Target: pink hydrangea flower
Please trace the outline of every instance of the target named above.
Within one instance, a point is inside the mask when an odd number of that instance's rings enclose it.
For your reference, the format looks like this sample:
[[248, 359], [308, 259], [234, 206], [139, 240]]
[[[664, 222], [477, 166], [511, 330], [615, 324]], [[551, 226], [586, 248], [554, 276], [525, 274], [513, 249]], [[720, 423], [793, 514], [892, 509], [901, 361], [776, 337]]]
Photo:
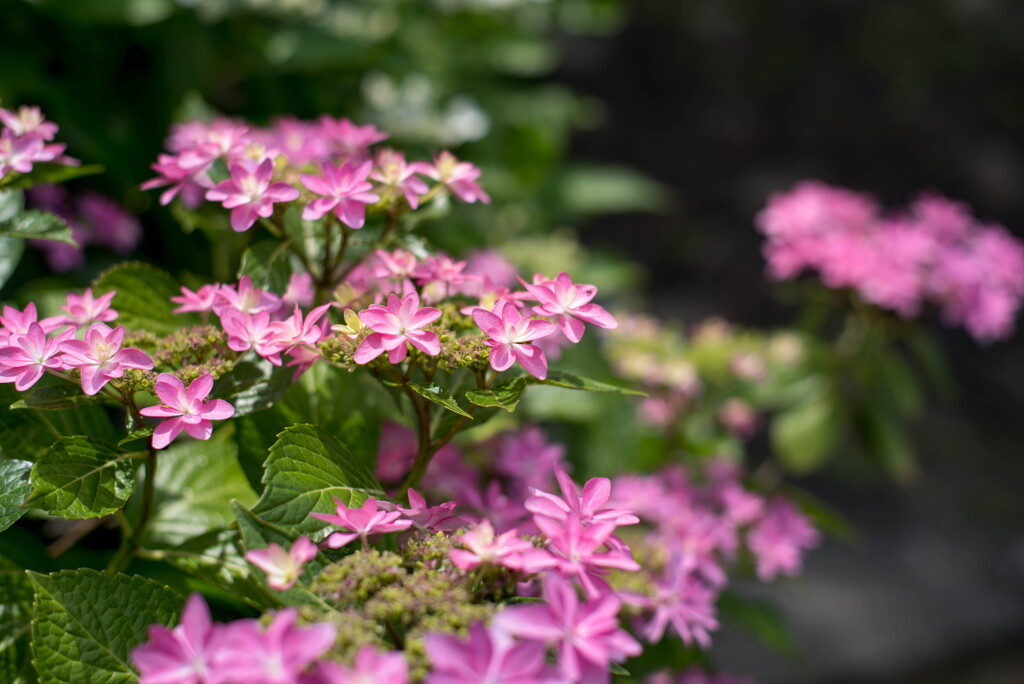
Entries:
[[572, 514], [585, 526], [600, 522], [608, 522], [617, 526], [638, 524], [640, 519], [629, 510], [604, 508], [611, 495], [611, 481], [606, 478], [593, 478], [588, 481], [581, 492], [561, 465], [555, 465], [556, 478], [562, 493], [562, 498], [535, 488], [532, 492], [533, 496], [525, 501], [525, 508], [536, 516], [543, 516], [562, 523]]
[[402, 193], [412, 210], [418, 209], [419, 197], [429, 192], [429, 186], [415, 174], [420, 173], [426, 173], [426, 165], [420, 162], [407, 163], [403, 155], [393, 150], [382, 150], [377, 154], [376, 167], [369, 177], [386, 187]]
[[287, 551], [280, 545], [272, 543], [266, 549], [254, 549], [246, 552], [245, 557], [248, 561], [265, 572], [268, 586], [279, 591], [283, 591], [291, 588], [302, 574], [304, 565], [314, 559], [318, 552], [317, 548], [306, 536], [297, 539]]
[[406, 519], [410, 520], [413, 528], [430, 533], [441, 531], [453, 531], [466, 526], [467, 522], [456, 516], [454, 511], [458, 503], [451, 501], [435, 506], [427, 505], [425, 498], [413, 488], [408, 489], [409, 508], [395, 507]]
[[17, 391], [25, 391], [35, 384], [42, 376], [47, 369], [62, 370], [66, 367], [60, 355], [61, 344], [72, 337], [74, 333], [70, 328], [52, 338], [48, 338], [39, 323], [31, 323], [26, 334], [11, 334], [6, 342], [8, 346], [0, 348], [0, 383], [14, 382]]
[[690, 572], [684, 559], [675, 554], [669, 562], [664, 576], [654, 582], [655, 595], [644, 599], [641, 604], [653, 611], [653, 616], [643, 629], [643, 637], [651, 643], [658, 643], [663, 637], [667, 628], [670, 624], [685, 644], [697, 643], [704, 649], [709, 648], [711, 643], [710, 633], [718, 628], [715, 610], [716, 592], [704, 584]]
[[796, 576], [802, 568], [802, 552], [819, 544], [821, 539], [820, 534], [811, 524], [809, 520], [790, 502], [777, 498], [769, 504], [766, 514], [753, 528], [746, 537], [748, 545], [757, 558], [757, 575], [763, 581], [769, 581], [780, 574]]
[[10, 129], [14, 135], [35, 137], [45, 141], [50, 141], [55, 137], [59, 129], [57, 124], [46, 120], [39, 107], [23, 105], [14, 111], [0, 108], [0, 123]]
[[359, 126], [347, 118], [337, 119], [323, 114], [319, 119], [321, 136], [326, 140], [331, 153], [358, 160], [365, 158], [368, 148], [372, 145], [387, 139], [387, 135], [371, 124]]
[[270, 314], [265, 311], [254, 314], [250, 314], [231, 308], [220, 309], [219, 314], [223, 330], [228, 336], [228, 345], [233, 351], [243, 352], [253, 348], [258, 355], [270, 361], [273, 365], [280, 366], [282, 362], [280, 354], [288, 345], [279, 341], [277, 330], [270, 321]]
[[365, 162], [356, 166], [345, 162], [339, 167], [326, 160], [321, 167], [322, 177], [305, 174], [300, 175], [300, 180], [305, 187], [321, 197], [314, 200], [304, 209], [302, 216], [304, 220], [318, 220], [331, 211], [343, 223], [353, 229], [360, 229], [365, 223], [365, 207], [380, 200], [380, 196], [372, 192], [373, 186], [366, 180], [372, 167], [372, 162]]
[[41, 139], [34, 137], [17, 137], [8, 128], [0, 132], [0, 178], [12, 171], [23, 173], [30, 173], [36, 161], [40, 161], [44, 145]]
[[97, 394], [108, 381], [123, 377], [125, 369], [136, 369], [151, 370], [154, 366], [152, 359], [142, 351], [132, 348], [120, 348], [126, 331], [123, 325], [113, 329], [102, 323], [94, 323], [86, 332], [83, 340], [71, 339], [61, 343], [60, 349], [63, 353], [62, 360], [67, 368], [79, 368], [82, 388], [84, 393], [91, 396]]
[[402, 519], [402, 513], [398, 511], [388, 511], [382, 509], [379, 501], [369, 497], [360, 508], [349, 508], [335, 496], [336, 515], [312, 513], [314, 517], [350, 531], [345, 533], [335, 531], [326, 540], [326, 546], [334, 549], [343, 547], [357, 538], [362, 540], [364, 548], [369, 548], [369, 536], [407, 530], [412, 524], [412, 520]]
[[278, 342], [286, 347], [308, 345], [315, 345], [322, 337], [325, 331], [319, 322], [330, 308], [332, 304], [324, 304], [310, 311], [308, 315], [304, 317], [298, 306], [294, 307], [293, 315], [282, 321], [277, 321], [271, 324], [272, 329]]
[[257, 620], [239, 620], [229, 625], [229, 635], [224, 646], [216, 652], [215, 667], [219, 676], [218, 683], [272, 684], [302, 684], [306, 671], [335, 643], [336, 627], [328, 622], [302, 627], [296, 625], [297, 614], [294, 608], [279, 611], [264, 631]]
[[468, 162], [459, 161], [450, 151], [443, 151], [434, 160], [433, 166], [427, 165], [422, 165], [423, 173], [446, 187], [462, 201], [468, 203], [479, 201], [486, 204], [490, 202], [490, 198], [477, 182], [481, 172], [479, 168]]
[[225, 208], [231, 209], [231, 225], [234, 231], [243, 232], [251, 228], [259, 217], [268, 218], [274, 213], [273, 204], [292, 201], [298, 198], [299, 190], [284, 182], [271, 183], [275, 166], [271, 159], [264, 159], [259, 165], [253, 160], [245, 158], [233, 162], [228, 166], [232, 177], [216, 185], [206, 193], [206, 200], [221, 202]]
[[204, 158], [199, 159], [193, 158], [192, 163], [172, 155], [160, 154], [157, 162], [151, 165], [152, 169], [157, 172], [158, 176], [141, 184], [139, 189], [146, 190], [169, 186], [159, 197], [159, 204], [166, 205], [180, 194], [184, 205], [189, 208], [197, 208], [202, 202], [205, 194], [213, 185], [207, 174], [208, 160]]
[[622, 601], [612, 593], [591, 601], [581, 602], [574, 587], [556, 574], [550, 574], [545, 577], [543, 588], [544, 604], [517, 605], [508, 608], [497, 615], [494, 620], [495, 628], [523, 638], [555, 646], [558, 666], [562, 675], [572, 681], [607, 681], [610, 663], [641, 654], [642, 649], [639, 643], [619, 626], [617, 617]]
[[109, 322], [114, 320], [119, 316], [118, 312], [109, 306], [117, 291], [112, 291], [95, 298], [90, 287], [81, 296], [71, 292], [67, 296], [67, 303], [60, 309], [66, 313], [61, 323], [65, 325], [70, 325], [76, 329], [84, 327], [96, 322]]
[[427, 355], [436, 356], [440, 351], [440, 342], [437, 334], [422, 329], [442, 316], [441, 310], [430, 307], [419, 308], [420, 298], [414, 291], [399, 299], [395, 294], [389, 295], [387, 306], [373, 305], [357, 314], [361, 321], [374, 332], [359, 344], [353, 358], [357, 364], [365, 364], [387, 351], [389, 362], [396, 364], [404, 360], [407, 354], [407, 342]]
[[213, 311], [219, 315], [222, 310], [228, 308], [233, 308], [248, 314], [254, 314], [265, 312], [272, 314], [279, 310], [281, 305], [281, 299], [273, 293], [255, 288], [249, 276], [241, 276], [237, 288], [229, 285], [220, 285], [216, 291], [216, 297], [213, 304]]
[[219, 285], [207, 284], [202, 286], [195, 292], [184, 286], [180, 288], [182, 294], [170, 298], [171, 302], [180, 305], [171, 312], [173, 313], [185, 313], [192, 312], [205, 313], [211, 311], [218, 296]]
[[160, 405], [143, 408], [140, 412], [144, 416], [165, 418], [156, 428], [152, 437], [152, 446], [157, 449], [162, 449], [172, 442], [183, 430], [196, 439], [207, 440], [212, 436], [212, 421], [230, 419], [234, 414], [234, 407], [226, 401], [218, 399], [207, 401], [206, 399], [213, 387], [214, 381], [212, 374], [208, 373], [192, 381], [187, 389], [179, 378], [171, 374], [163, 373], [158, 376], [155, 386], [155, 392], [161, 401]]
[[578, 579], [588, 597], [595, 598], [611, 590], [604, 577], [610, 570], [639, 571], [640, 567], [627, 547], [612, 536], [616, 526], [612, 523], [595, 523], [585, 528], [575, 516], [568, 516], [563, 524], [542, 516], [534, 516], [534, 523], [549, 540], [546, 548], [555, 560], [554, 567], [564, 576]]
[[332, 662], [321, 663], [311, 677], [309, 684], [409, 684], [408, 663], [401, 651], [381, 652], [372, 646], [363, 646], [357, 651], [352, 668], [345, 667]]
[[545, 648], [542, 643], [530, 642], [515, 644], [509, 637], [498, 630], [486, 628], [482, 623], [476, 623], [470, 627], [468, 638], [464, 640], [454, 636], [434, 633], [426, 635], [425, 644], [427, 654], [432, 664], [432, 670], [425, 680], [426, 684], [547, 684], [552, 681], [547, 670]]
[[491, 564], [516, 569], [523, 569], [526, 565], [530, 566], [530, 573], [554, 565], [550, 555], [535, 547], [527, 540], [520, 537], [520, 533], [513, 528], [497, 536], [490, 520], [484, 519], [467, 532], [455, 538], [467, 549], [453, 549], [450, 553], [450, 559], [455, 566], [463, 570], [471, 570], [483, 564]]
[[289, 283], [285, 292], [281, 297], [283, 307], [296, 306], [306, 307], [313, 303], [315, 296], [315, 290], [311, 274], [307, 272], [293, 273], [289, 278]]
[[139, 684], [212, 684], [223, 681], [214, 671], [213, 658], [224, 646], [227, 634], [223, 627], [212, 622], [208, 607], [200, 594], [194, 593], [189, 598], [182, 613], [179, 625], [171, 630], [162, 625], [151, 625], [148, 629], [149, 640], [133, 649], [131, 657], [140, 673]]
[[11, 334], [24, 334], [28, 332], [31, 325], [35, 323], [39, 324], [43, 332], [48, 334], [62, 325], [63, 316], [51, 317], [38, 322], [36, 305], [30, 302], [23, 311], [10, 306], [4, 306], [2, 315], [0, 317], [0, 346], [5, 345]]
[[514, 304], [504, 301], [498, 301], [493, 312], [482, 309], [475, 309], [472, 314], [474, 321], [488, 337], [483, 343], [491, 347], [489, 359], [491, 367], [498, 372], [506, 370], [517, 361], [532, 375], [540, 379], [547, 378], [547, 360], [542, 350], [535, 345], [528, 343], [554, 333], [555, 326], [548, 321], [539, 319], [525, 319]]
[[614, 317], [600, 306], [591, 302], [598, 290], [594, 285], [574, 284], [565, 272], [561, 272], [556, 279], [549, 281], [537, 277], [534, 284], [523, 283], [529, 293], [538, 300], [539, 305], [532, 308], [535, 313], [545, 316], [555, 316], [557, 324], [567, 339], [574, 343], [579, 343], [585, 331], [584, 321], [605, 329], [614, 329], [619, 325]]

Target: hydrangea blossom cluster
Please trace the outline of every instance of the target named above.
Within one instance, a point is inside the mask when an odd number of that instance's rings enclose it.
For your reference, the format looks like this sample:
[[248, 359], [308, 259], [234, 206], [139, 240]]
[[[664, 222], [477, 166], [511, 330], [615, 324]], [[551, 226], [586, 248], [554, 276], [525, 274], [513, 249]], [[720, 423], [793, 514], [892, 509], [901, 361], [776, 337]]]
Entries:
[[91, 192], [73, 195], [59, 185], [38, 185], [29, 190], [27, 194], [29, 206], [60, 216], [71, 228], [72, 236], [78, 246], [47, 240], [33, 240], [33, 244], [44, 252], [48, 264], [54, 271], [65, 272], [80, 268], [85, 262], [85, 247], [91, 244], [99, 245], [120, 254], [128, 254], [136, 248], [142, 237], [142, 230], [137, 218], [127, 212], [110, 198]]
[[79, 165], [78, 161], [64, 155], [66, 144], [53, 142], [59, 128], [57, 124], [46, 120], [40, 109], [32, 106], [22, 106], [14, 110], [10, 110], [0, 107], [0, 181], [10, 174], [26, 174], [31, 172], [36, 163], [47, 162], [70, 166]]
[[885, 214], [869, 196], [815, 181], [805, 181], [789, 191], [773, 195], [755, 222], [766, 238], [764, 252], [772, 278], [792, 279], [805, 270], [817, 271], [828, 288], [851, 288], [867, 301], [907, 318], [916, 316], [927, 302], [938, 306], [947, 324], [964, 326], [978, 341], [990, 341], [1011, 335], [1024, 293], [1024, 243], [1010, 235], [1004, 227], [980, 222], [965, 204], [933, 194], [923, 194], [904, 210]]
[[[177, 197], [192, 210], [206, 201], [219, 203], [231, 211], [230, 223], [233, 231], [247, 231], [261, 218], [270, 218], [277, 205], [299, 202], [304, 220], [319, 220], [329, 215], [348, 228], [358, 230], [365, 225], [367, 208], [378, 204], [386, 208], [403, 201], [411, 210], [445, 190], [465, 202], [489, 202], [489, 198], [477, 182], [481, 171], [468, 162], [458, 161], [449, 151], [442, 152], [432, 161], [407, 162], [402, 153], [386, 148], [371, 150], [388, 136], [371, 125], [356, 125], [349, 120], [325, 115], [312, 122], [282, 117], [263, 129], [238, 120], [219, 118], [209, 123], [193, 121], [175, 126], [167, 142], [168, 154], [161, 154], [152, 169], [159, 175], [143, 184], [142, 189], [164, 188], [159, 202], [166, 205]], [[426, 181], [435, 181], [432, 189]]]
[[795, 505], [779, 497], [766, 498], [745, 488], [739, 478], [739, 467], [724, 461], [713, 461], [707, 465], [702, 480], [695, 480], [681, 467], [669, 467], [650, 475], [624, 475], [615, 479], [610, 505], [633, 510], [644, 524], [645, 533], [633, 544], [644, 568], [639, 590], [623, 590], [624, 600], [637, 612], [637, 625], [644, 639], [655, 644], [671, 631], [686, 643], [708, 647], [711, 634], [718, 626], [715, 605], [727, 582], [727, 567], [737, 562], [741, 548], [746, 547], [753, 554], [759, 579], [767, 582], [781, 575], [796, 576], [802, 569], [802, 553], [820, 543], [820, 535]]

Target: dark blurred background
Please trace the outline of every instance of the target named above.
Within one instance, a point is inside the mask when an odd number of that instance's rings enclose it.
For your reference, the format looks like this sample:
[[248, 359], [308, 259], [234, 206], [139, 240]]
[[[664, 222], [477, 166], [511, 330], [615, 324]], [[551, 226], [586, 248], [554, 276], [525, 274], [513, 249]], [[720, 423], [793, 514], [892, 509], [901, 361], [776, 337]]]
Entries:
[[[386, 127], [401, 145], [425, 153], [447, 146], [482, 166], [495, 204], [481, 213], [454, 216], [446, 247], [466, 247], [493, 230], [511, 242], [572, 228], [588, 248], [637, 262], [643, 269], [608, 269], [622, 288], [639, 277], [650, 310], [691, 324], [713, 313], [746, 325], [783, 326], [797, 314], [766, 279], [752, 218], [769, 194], [810, 177], [872, 193], [888, 206], [904, 204], [923, 188], [969, 202], [979, 215], [1024, 236], [1024, 4], [1012, 0], [798, 1], [727, 0], [388, 0], [333, 2], [326, 0], [0, 0], [0, 97], [5, 105], [37, 104], [60, 125], [71, 154], [107, 167], [108, 175], [78, 182], [106, 192], [142, 216], [147, 235], [140, 256], [199, 273], [210, 270], [201, 235], [184, 236], [151, 195], [138, 192], [173, 118], [214, 110], [263, 122], [273, 115], [345, 114]], [[804, 578], [745, 589], [780, 605], [793, 631], [795, 654], [768, 649], [742, 629], [728, 624], [715, 641], [721, 667], [771, 683], [870, 684], [1016, 684], [1024, 677], [1024, 334], [983, 349], [961, 332], [931, 325], [952, 359], [957, 387], [912, 425], [921, 465], [918, 481], [898, 485], [875, 471], [838, 466], [800, 483], [848, 517], [859, 534], [812, 552]], [[43, 272], [30, 264], [16, 274], [23, 284]], [[96, 274], [86, 271], [65, 277], [81, 285]]]

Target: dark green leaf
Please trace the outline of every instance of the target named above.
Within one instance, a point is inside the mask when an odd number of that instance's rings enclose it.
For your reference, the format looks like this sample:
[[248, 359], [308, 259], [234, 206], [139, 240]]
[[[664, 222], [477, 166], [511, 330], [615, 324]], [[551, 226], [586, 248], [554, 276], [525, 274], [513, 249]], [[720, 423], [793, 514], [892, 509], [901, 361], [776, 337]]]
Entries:
[[129, 456], [118, 452], [112, 447], [89, 437], [77, 436], [61, 438], [46, 451], [33, 466], [30, 477], [33, 492], [23, 505], [41, 509], [53, 515], [71, 519], [92, 518], [111, 514], [122, 508], [134, 490], [134, 470]]
[[325, 523], [309, 516], [312, 512], [333, 513], [335, 509], [334, 499], [338, 498], [348, 507], [359, 506], [367, 498], [384, 496], [379, 484], [365, 465], [344, 444], [320, 428], [312, 425], [294, 425], [283, 431], [271, 449], [265, 464], [264, 491], [253, 510], [255, 514], [269, 522], [301, 534], [312, 534], [317, 542], [326, 536]]
[[291, 385], [291, 381], [296, 369], [283, 366], [275, 366], [263, 359], [240, 362], [228, 373], [217, 380], [212, 395], [229, 401], [234, 407], [236, 417], [267, 409], [279, 401]]
[[25, 248], [25, 244], [24, 240], [8, 237], [0, 237], [0, 289], [2, 289], [16, 269], [19, 264]]
[[784, 466], [792, 472], [799, 474], [809, 473], [821, 467], [832, 454], [840, 439], [842, 427], [839, 410], [828, 393], [815, 391], [802, 402], [777, 415], [772, 422], [770, 436], [773, 449]]
[[286, 242], [264, 241], [252, 246], [243, 254], [237, 277], [249, 276], [255, 287], [278, 293], [284, 293], [288, 288], [291, 271], [288, 261], [289, 253]]
[[33, 594], [32, 586], [25, 572], [7, 559], [0, 557], [0, 681], [12, 684], [27, 684], [36, 680], [30, 657], [30, 636]]
[[72, 237], [71, 227], [61, 218], [53, 214], [39, 210], [29, 209], [4, 222], [0, 223], [0, 237], [8, 237], [24, 239], [40, 239], [61, 242], [74, 246], [78, 246]]
[[53, 411], [40, 411], [32, 409], [10, 410], [10, 405], [22, 397], [11, 384], [0, 384], [0, 456], [25, 460], [34, 460], [60, 437], [78, 434], [90, 434], [106, 441], [117, 440], [117, 433], [105, 411], [98, 405], [83, 405], [72, 409]]
[[643, 392], [629, 388], [621, 387], [579, 376], [571, 373], [554, 370], [549, 370], [546, 380], [540, 380], [531, 376], [526, 376], [525, 380], [530, 384], [548, 385], [571, 389], [594, 392], [623, 394], [627, 395], [648, 396]]
[[11, 404], [11, 410], [26, 409], [51, 410], [62, 410], [85, 404], [90, 404], [99, 402], [104, 398], [98, 395], [89, 396], [83, 393], [81, 386], [61, 379], [57, 382], [45, 384], [41, 382], [21, 394], [21, 399]]
[[782, 615], [775, 606], [763, 600], [742, 596], [726, 590], [720, 597], [718, 605], [723, 619], [734, 621], [747, 629], [763, 644], [788, 656], [793, 656], [798, 652], [791, 632]]
[[276, 604], [265, 596], [265, 589], [253, 578], [248, 564], [239, 549], [239, 531], [233, 529], [211, 531], [158, 551], [159, 559], [193, 576], [209, 582], [248, 604], [258, 608], [267, 608]]
[[140, 440], [148, 440], [152, 435], [155, 429], [153, 426], [149, 426], [136, 430], [134, 430], [118, 442], [117, 446], [122, 447], [133, 442]]
[[0, 532], [6, 529], [20, 518], [26, 510], [20, 506], [32, 490], [32, 486], [29, 481], [29, 476], [32, 466], [32, 462], [10, 459], [0, 459]]
[[142, 577], [98, 572], [89, 568], [46, 575], [28, 573], [35, 589], [35, 610], [31, 636], [33, 658], [41, 681], [56, 684], [131, 684], [138, 679], [130, 660], [130, 651], [146, 639], [147, 627], [152, 624], [169, 625], [174, 622], [183, 603], [181, 597], [163, 585]]
[[158, 334], [169, 334], [183, 327], [198, 323], [198, 318], [190, 314], [176, 314], [170, 313], [175, 306], [169, 297], [180, 295], [180, 286], [169, 274], [144, 263], [136, 262], [126, 262], [113, 267], [101, 274], [92, 285], [96, 295], [116, 290], [111, 306], [120, 313], [117, 323], [132, 329], [142, 329]]
[[501, 408], [509, 412], [513, 412], [522, 398], [527, 386], [527, 380], [522, 377], [517, 377], [502, 382], [489, 389], [482, 389], [470, 390], [466, 392], [466, 399], [477, 406]]
[[471, 419], [473, 417], [459, 406], [449, 390], [435, 383], [428, 385], [422, 385], [410, 383], [410, 388], [421, 396], [436, 404], [441, 406], [450, 411], [457, 414]]

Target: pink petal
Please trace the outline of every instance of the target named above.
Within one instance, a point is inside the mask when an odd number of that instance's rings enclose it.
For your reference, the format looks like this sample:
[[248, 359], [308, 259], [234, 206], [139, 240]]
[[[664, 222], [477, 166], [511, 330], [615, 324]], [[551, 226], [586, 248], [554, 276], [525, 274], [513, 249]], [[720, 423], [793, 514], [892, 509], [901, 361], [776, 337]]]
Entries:
[[546, 378], [547, 370], [547, 361], [543, 351], [540, 348], [533, 345], [526, 345], [518, 344], [512, 346], [512, 352], [515, 357], [526, 370], [535, 377], [542, 380]]
[[216, 399], [215, 400], [207, 401], [204, 405], [201, 412], [202, 417], [207, 420], [225, 420], [230, 418], [235, 414], [235, 409], [231, 404], [224, 400]]
[[152, 446], [156, 449], [160, 449], [164, 448], [169, 444], [180, 434], [184, 427], [183, 421], [179, 418], [171, 418], [159, 424], [154, 431], [152, 438]]
[[202, 376], [192, 381], [187, 390], [187, 398], [190, 403], [196, 401], [203, 400], [208, 396], [214, 385], [214, 380], [211, 373], [207, 373]]
[[491, 367], [496, 371], [501, 372], [506, 370], [514, 364], [515, 360], [510, 350], [511, 345], [500, 344], [496, 344], [491, 350], [489, 357]]

